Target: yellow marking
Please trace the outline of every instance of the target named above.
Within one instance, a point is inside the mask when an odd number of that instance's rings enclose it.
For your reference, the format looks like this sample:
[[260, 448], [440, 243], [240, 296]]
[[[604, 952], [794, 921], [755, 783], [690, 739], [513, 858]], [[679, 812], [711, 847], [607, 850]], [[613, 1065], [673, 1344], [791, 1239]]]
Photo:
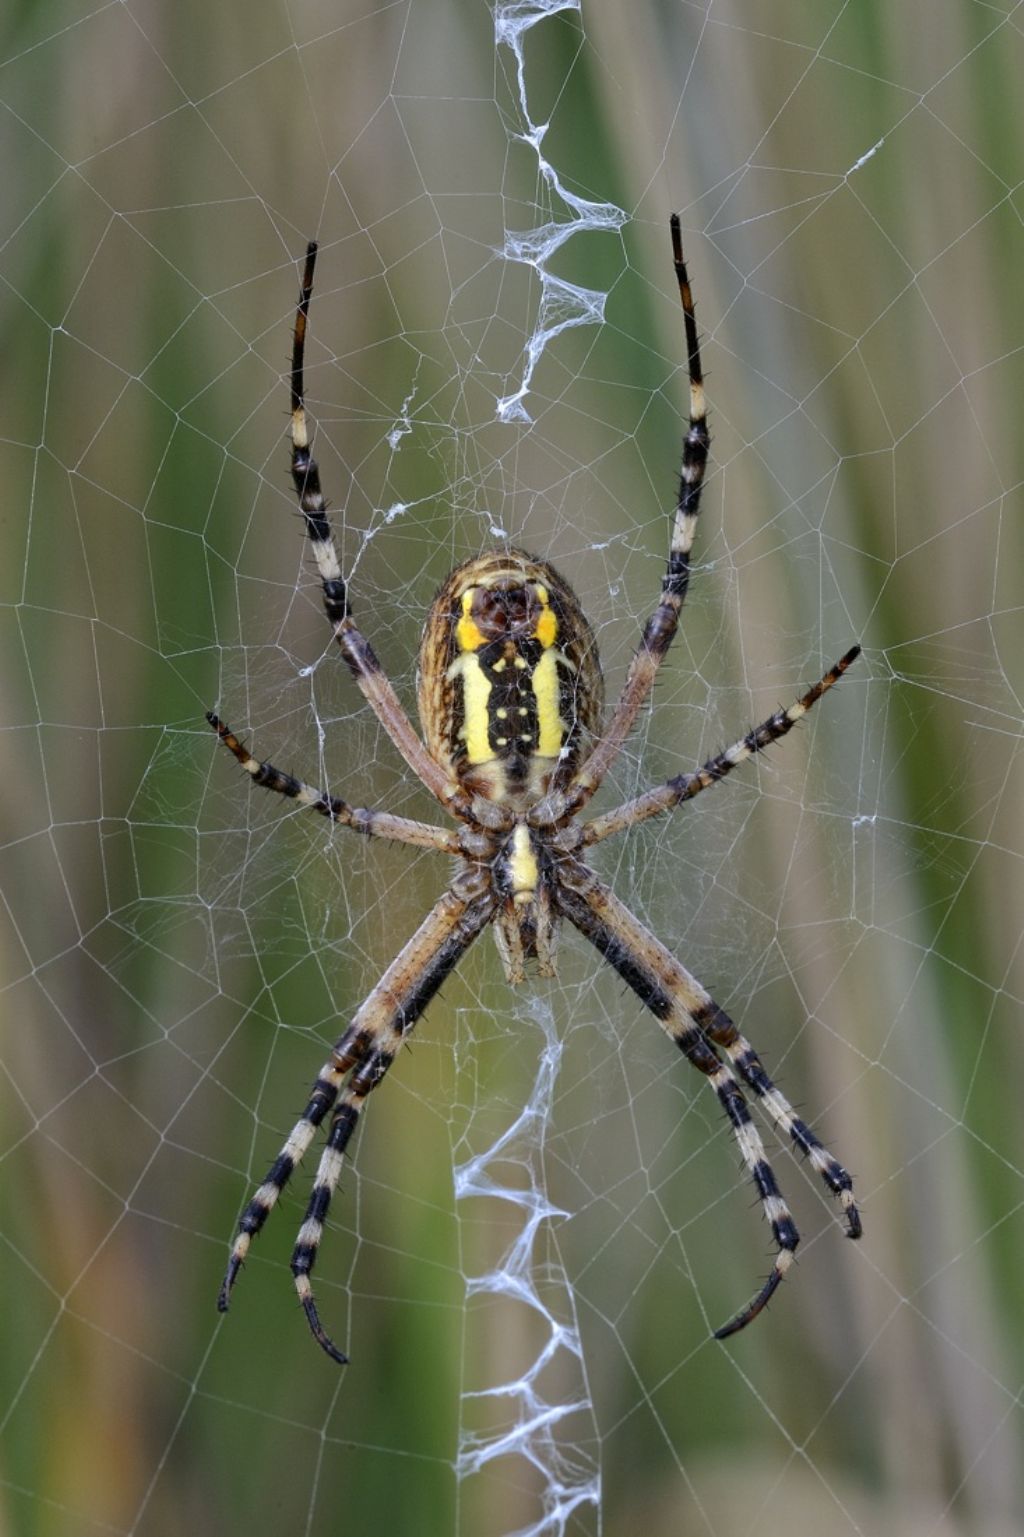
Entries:
[[553, 649], [546, 649], [539, 659], [531, 677], [532, 686], [537, 705], [538, 727], [537, 753], [540, 757], [557, 758], [566, 736], [566, 727], [559, 714], [559, 683], [557, 663], [558, 653]]
[[546, 650], [554, 644], [558, 631], [557, 619], [550, 605], [549, 595], [546, 587], [539, 583], [534, 585], [534, 591], [543, 610], [537, 621], [534, 633], [536, 638]]
[[485, 637], [471, 616], [472, 605], [476, 588], [471, 588], [462, 595], [462, 616], [456, 625], [456, 638], [461, 651], [465, 653], [476, 651], [484, 644]]
[[537, 890], [539, 875], [538, 864], [527, 827], [520, 822], [514, 829], [510, 862], [510, 868], [514, 897], [518, 898], [523, 895], [532, 896]]
[[447, 674], [449, 681], [460, 675], [463, 681], [463, 700], [464, 726], [458, 735], [465, 740], [468, 760], [471, 764], [486, 763], [494, 757], [488, 738], [488, 701], [492, 686], [475, 654], [466, 652], [452, 663]]
[[299, 449], [306, 449], [309, 443], [308, 432], [304, 410], [302, 406], [297, 406], [293, 412], [291, 433], [293, 445]]
[[[492, 763], [496, 752], [509, 746], [510, 736], [489, 737], [490, 722], [505, 722], [513, 712], [506, 707], [490, 709], [491, 683], [476, 654], [486, 643], [486, 637], [472, 614], [475, 597], [482, 590], [475, 584], [460, 595], [460, 615], [454, 628], [458, 654], [448, 669], [449, 681], [461, 676], [464, 723], [458, 735], [464, 743], [469, 765]], [[549, 588], [542, 583], [532, 583], [532, 591], [541, 609], [533, 628], [533, 637], [541, 646], [541, 656], [528, 678], [536, 702], [538, 733], [520, 733], [516, 740], [541, 758], [558, 759], [569, 732], [559, 713], [559, 665], [572, 666], [554, 646], [559, 633], [558, 619], [551, 606]], [[493, 663], [494, 673], [503, 672], [510, 659], [517, 671], [528, 671], [529, 663], [522, 655], [506, 656]], [[520, 705], [514, 712], [520, 721], [531, 713]]]

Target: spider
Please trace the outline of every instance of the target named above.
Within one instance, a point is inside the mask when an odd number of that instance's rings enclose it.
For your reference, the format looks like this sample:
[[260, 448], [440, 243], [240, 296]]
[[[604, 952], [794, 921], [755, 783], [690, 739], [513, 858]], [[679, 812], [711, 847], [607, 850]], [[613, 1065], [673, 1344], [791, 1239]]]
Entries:
[[700, 766], [585, 822], [579, 819], [621, 751], [674, 637], [687, 587], [709, 441], [698, 335], [677, 214], [670, 228], [688, 354], [689, 408], [668, 560], [660, 594], [609, 720], [602, 725], [602, 676], [593, 631], [570, 585], [547, 562], [513, 548], [494, 550], [460, 564], [442, 585], [428, 614], [418, 658], [419, 737], [355, 621], [328, 520], [304, 405], [304, 349], [317, 246], [307, 248], [294, 329], [291, 374], [291, 471], [335, 640], [363, 696], [406, 764], [458, 825], [452, 830], [348, 803], [259, 760], [213, 712], [206, 718], [254, 782], [357, 832], [455, 856], [455, 872], [448, 887], [350, 1020], [312, 1086], [309, 1102], [241, 1217], [217, 1302], [224, 1312], [243, 1261], [294, 1171], [328, 1117], [326, 1142], [290, 1265], [312, 1336], [337, 1363], [348, 1361], [320, 1322], [310, 1277], [347, 1147], [368, 1096], [383, 1080], [399, 1048], [439, 988], [483, 929], [491, 924], [509, 984], [522, 983], [529, 960], [540, 976], [553, 977], [559, 922], [567, 918], [635, 992], [689, 1062], [705, 1076], [724, 1110], [770, 1226], [777, 1254], [761, 1289], [714, 1337], [723, 1339], [746, 1327], [763, 1310], [791, 1265], [800, 1238], [750, 1114], [746, 1089], [812, 1165], [842, 1208], [849, 1238], [862, 1234], [850, 1176], [780, 1093], [748, 1040], [696, 978], [653, 936], [585, 862], [589, 848], [692, 799], [785, 735], [844, 674], [861, 650], [855, 645], [802, 696]]

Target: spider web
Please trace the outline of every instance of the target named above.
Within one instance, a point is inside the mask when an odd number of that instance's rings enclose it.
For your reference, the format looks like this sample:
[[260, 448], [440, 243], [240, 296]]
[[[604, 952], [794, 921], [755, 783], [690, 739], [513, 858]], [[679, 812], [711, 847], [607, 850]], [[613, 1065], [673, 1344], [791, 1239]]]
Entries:
[[[515, 1532], [1011, 1534], [1021, 1523], [1021, 1181], [1020, 402], [1022, 397], [1020, 7], [991, 5], [482, 4], [29, 4], [7, 14], [3, 58], [5, 828], [0, 875], [4, 919], [2, 1531], [49, 1533], [395, 1530], [483, 1537]], [[286, 1267], [312, 1170], [300, 1174], [256, 1246], [226, 1320], [213, 1307], [236, 1215], [294, 1120], [329, 1043], [444, 884], [443, 860], [349, 837], [249, 787], [202, 721], [211, 704], [266, 757], [359, 803], [433, 818], [332, 651], [287, 477], [286, 367], [300, 252], [321, 241], [306, 374], [317, 450], [358, 619], [411, 706], [419, 630], [435, 589], [456, 561], [507, 540], [556, 561], [585, 601], [613, 695], [661, 581], [686, 390], [683, 341], [665, 221], [678, 207], [699, 308], [714, 442], [684, 629], [601, 805], [692, 766], [809, 684], [856, 637], [866, 656], [799, 734], [690, 806], [601, 847], [599, 871], [742, 1023], [783, 1087], [856, 1174], [866, 1238], [850, 1246], [813, 1174], [765, 1136], [805, 1242], [768, 1316], [724, 1347], [709, 1341], [767, 1270], [769, 1239], [713, 1097], [588, 947], [566, 934], [557, 981], [509, 991], [488, 938], [470, 952], [368, 1109], [317, 1264], [320, 1307], [353, 1362], [340, 1373], [309, 1342]]]

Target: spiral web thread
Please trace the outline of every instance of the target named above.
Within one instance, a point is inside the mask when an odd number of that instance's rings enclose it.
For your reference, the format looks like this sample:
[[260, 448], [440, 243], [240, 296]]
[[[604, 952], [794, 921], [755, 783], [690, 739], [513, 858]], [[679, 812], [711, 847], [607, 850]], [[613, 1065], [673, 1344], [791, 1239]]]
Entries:
[[[1022, 7], [860, 5], [772, 11], [597, 0], [543, 6], [228, 0], [201, 13], [161, 0], [81, 11], [30, 1], [11, 10], [2, 76], [6, 176], [0, 233], [6, 344], [3, 694], [4, 1246], [0, 1529], [66, 1536], [399, 1530], [429, 1537], [507, 1537], [508, 1532], [899, 1532], [1008, 1537], [1022, 1511], [1019, 1292], [1024, 1157], [1012, 1093], [1021, 1072], [1021, 400], [1024, 390], [1020, 215]], [[216, 704], [261, 754], [355, 802], [414, 816], [428, 811], [333, 653], [287, 477], [287, 361], [300, 256], [311, 236], [322, 248], [308, 361], [310, 410], [355, 609], [405, 704], [413, 706], [416, 638], [436, 585], [459, 560], [507, 540], [551, 558], [585, 600], [613, 695], [661, 577], [686, 375], [664, 219], [679, 208], [698, 301], [714, 443], [693, 593], [656, 701], [619, 760], [616, 796], [692, 767], [805, 686], [855, 638], [866, 655], [816, 722], [686, 813], [601, 846], [601, 874], [742, 1022], [774, 1074], [856, 1176], [866, 1239], [848, 1246], [803, 1166], [770, 1143], [805, 1241], [769, 1316], [729, 1347], [708, 1337], [751, 1287], [769, 1248], [717, 1107], [576, 934], [564, 935], [557, 985], [510, 995], [488, 939], [465, 959], [377, 1097], [335, 1206], [316, 1286], [352, 1362], [338, 1371], [308, 1339], [287, 1266], [312, 1172], [303, 1168], [254, 1252], [228, 1318], [214, 1304], [238, 1210], [287, 1133], [325, 1051], [445, 882], [443, 860], [360, 843], [305, 812], [251, 795], [202, 718]]]

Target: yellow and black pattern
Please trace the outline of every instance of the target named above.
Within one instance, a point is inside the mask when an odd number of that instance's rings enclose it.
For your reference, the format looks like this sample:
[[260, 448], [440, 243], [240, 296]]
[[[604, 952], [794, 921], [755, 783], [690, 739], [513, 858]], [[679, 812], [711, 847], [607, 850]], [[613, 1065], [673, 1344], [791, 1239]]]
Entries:
[[426, 622], [420, 657], [419, 712], [428, 750], [464, 785], [485, 798], [514, 805], [535, 801], [548, 790], [556, 773], [562, 783], [572, 775], [584, 746], [599, 729], [603, 691], [593, 632], [571, 588], [548, 563], [514, 549], [481, 556], [458, 567], [438, 593]]
[[347, 1359], [320, 1322], [310, 1279], [331, 1204], [363, 1103], [384, 1077], [423, 1010], [482, 929], [491, 924], [509, 983], [522, 983], [529, 968], [554, 976], [559, 921], [569, 921], [625, 981], [717, 1095], [773, 1235], [777, 1256], [767, 1281], [715, 1336], [736, 1335], [762, 1311], [790, 1267], [800, 1238], [751, 1114], [748, 1093], [815, 1170], [839, 1204], [849, 1238], [862, 1234], [851, 1177], [779, 1091], [750, 1042], [698, 981], [602, 883], [581, 857], [585, 849], [694, 798], [787, 734], [843, 675], [860, 653], [855, 645], [806, 692], [703, 765], [586, 822], [577, 818], [608, 773], [645, 703], [676, 631], [687, 589], [710, 441], [696, 321], [677, 215], [670, 231], [688, 357], [689, 411], [663, 585], [609, 720], [602, 723], [603, 681], [592, 629], [571, 587], [548, 562], [511, 548], [486, 553], [455, 568], [431, 605], [420, 648], [418, 695], [422, 740], [353, 617], [311, 446], [305, 404], [303, 356], [317, 246], [308, 246], [294, 330], [291, 387], [292, 475], [334, 636], [363, 696], [410, 769], [458, 824], [453, 831], [351, 804], [261, 760], [211, 711], [207, 720], [252, 781], [353, 831], [456, 856], [451, 884], [344, 1029], [313, 1085], [307, 1106], [242, 1214], [218, 1300], [225, 1311], [242, 1263], [289, 1180], [328, 1118], [326, 1141], [291, 1261], [295, 1285], [313, 1337], [336, 1362]]

